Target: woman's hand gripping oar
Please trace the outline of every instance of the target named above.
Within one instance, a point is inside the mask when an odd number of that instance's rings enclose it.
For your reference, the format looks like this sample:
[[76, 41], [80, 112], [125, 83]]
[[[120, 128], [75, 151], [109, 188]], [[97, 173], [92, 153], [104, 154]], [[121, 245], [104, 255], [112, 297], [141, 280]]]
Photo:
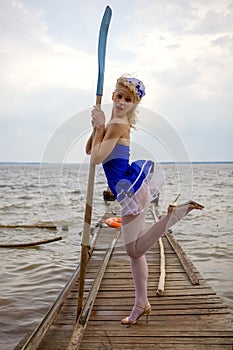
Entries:
[[[94, 181], [95, 175], [95, 166], [90, 162], [89, 168], [89, 172], [87, 190], [85, 211], [82, 241], [80, 269], [79, 292], [78, 296], [77, 317], [78, 318], [80, 314], [82, 309], [84, 289], [86, 269], [86, 265], [88, 256], [88, 251], [90, 234], [91, 224], [92, 209], [93, 197]], [[106, 44], [108, 31], [112, 13], [111, 7], [107, 6], [102, 20], [99, 33], [98, 52], [98, 76], [96, 96], [96, 105], [101, 105], [103, 90], [105, 63]]]

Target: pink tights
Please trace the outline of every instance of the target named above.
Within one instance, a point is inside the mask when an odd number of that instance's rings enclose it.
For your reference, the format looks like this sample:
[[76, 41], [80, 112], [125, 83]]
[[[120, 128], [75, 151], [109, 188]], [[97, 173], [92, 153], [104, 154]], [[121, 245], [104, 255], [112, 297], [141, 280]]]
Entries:
[[172, 213], [166, 215], [161, 219], [150, 227], [145, 230], [145, 218], [147, 210], [137, 215], [122, 216], [122, 235], [126, 250], [130, 258], [131, 266], [135, 289], [135, 304], [129, 317], [130, 320], [136, 320], [143, 310], [135, 306], [138, 305], [145, 307], [148, 303], [147, 290], [148, 266], [145, 256], [146, 251], [153, 246], [164, 233], [192, 210], [193, 208], [187, 204], [181, 207], [177, 207], [175, 210], [176, 215]]

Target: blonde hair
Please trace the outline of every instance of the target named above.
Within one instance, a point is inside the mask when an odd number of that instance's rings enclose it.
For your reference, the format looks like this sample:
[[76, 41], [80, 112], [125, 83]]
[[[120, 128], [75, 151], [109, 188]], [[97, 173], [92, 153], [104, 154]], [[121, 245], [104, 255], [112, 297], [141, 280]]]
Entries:
[[[126, 87], [132, 94], [133, 92], [134, 100], [134, 106], [132, 110], [128, 116], [128, 120], [130, 124], [130, 127], [135, 127], [136, 121], [137, 121], [136, 112], [138, 106], [141, 101], [141, 97], [138, 90], [138, 86], [134, 83], [132, 81], [137, 79], [133, 78], [132, 79], [125, 75], [123, 75], [119, 78], [118, 78], [116, 83], [115, 90], [119, 89], [122, 86]], [[143, 86], [144, 89], [144, 86], [142, 82], [138, 80]]]

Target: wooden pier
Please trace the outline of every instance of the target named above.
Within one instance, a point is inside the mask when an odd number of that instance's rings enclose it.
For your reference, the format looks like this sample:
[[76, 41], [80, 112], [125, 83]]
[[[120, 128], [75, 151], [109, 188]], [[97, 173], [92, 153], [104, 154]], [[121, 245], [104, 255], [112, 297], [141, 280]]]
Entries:
[[160, 251], [158, 242], [146, 254], [149, 268], [148, 292], [152, 310], [147, 324], [142, 316], [135, 326], [122, 326], [119, 321], [129, 314], [134, 303], [134, 290], [129, 261], [122, 242], [120, 230], [106, 227], [104, 223], [106, 218], [113, 216], [112, 212], [105, 214], [102, 220], [103, 224], [96, 228], [93, 239], [94, 248], [90, 250], [90, 256], [87, 265], [83, 311], [77, 323], [76, 321], [77, 301], [79, 278], [79, 269], [77, 269], [58, 299], [37, 329], [24, 339], [16, 346], [14, 350], [61, 350], [88, 349], [95, 350], [150, 349], [201, 350], [233, 350], [233, 336], [232, 315], [230, 311], [200, 275], [193, 265], [188, 261], [186, 256], [171, 234], [167, 233], [162, 239], [165, 251], [166, 269], [166, 278], [164, 295], [160, 297], [156, 296], [160, 272]]

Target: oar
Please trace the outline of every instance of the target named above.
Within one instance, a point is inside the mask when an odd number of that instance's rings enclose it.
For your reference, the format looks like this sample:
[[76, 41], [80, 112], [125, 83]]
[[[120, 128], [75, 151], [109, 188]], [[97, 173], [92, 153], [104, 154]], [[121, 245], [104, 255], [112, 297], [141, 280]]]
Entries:
[[[80, 268], [79, 293], [78, 297], [77, 318], [78, 318], [82, 309], [85, 279], [87, 258], [88, 256], [88, 250], [90, 234], [91, 222], [92, 209], [93, 195], [95, 172], [95, 166], [90, 163], [88, 180], [86, 201], [84, 221], [82, 240], [82, 242]], [[101, 105], [102, 96], [103, 92], [104, 72], [105, 68], [105, 61], [106, 45], [108, 30], [111, 18], [112, 12], [111, 7], [107, 6], [104, 13], [101, 24], [99, 32], [98, 53], [98, 77], [96, 95], [96, 105]]]

